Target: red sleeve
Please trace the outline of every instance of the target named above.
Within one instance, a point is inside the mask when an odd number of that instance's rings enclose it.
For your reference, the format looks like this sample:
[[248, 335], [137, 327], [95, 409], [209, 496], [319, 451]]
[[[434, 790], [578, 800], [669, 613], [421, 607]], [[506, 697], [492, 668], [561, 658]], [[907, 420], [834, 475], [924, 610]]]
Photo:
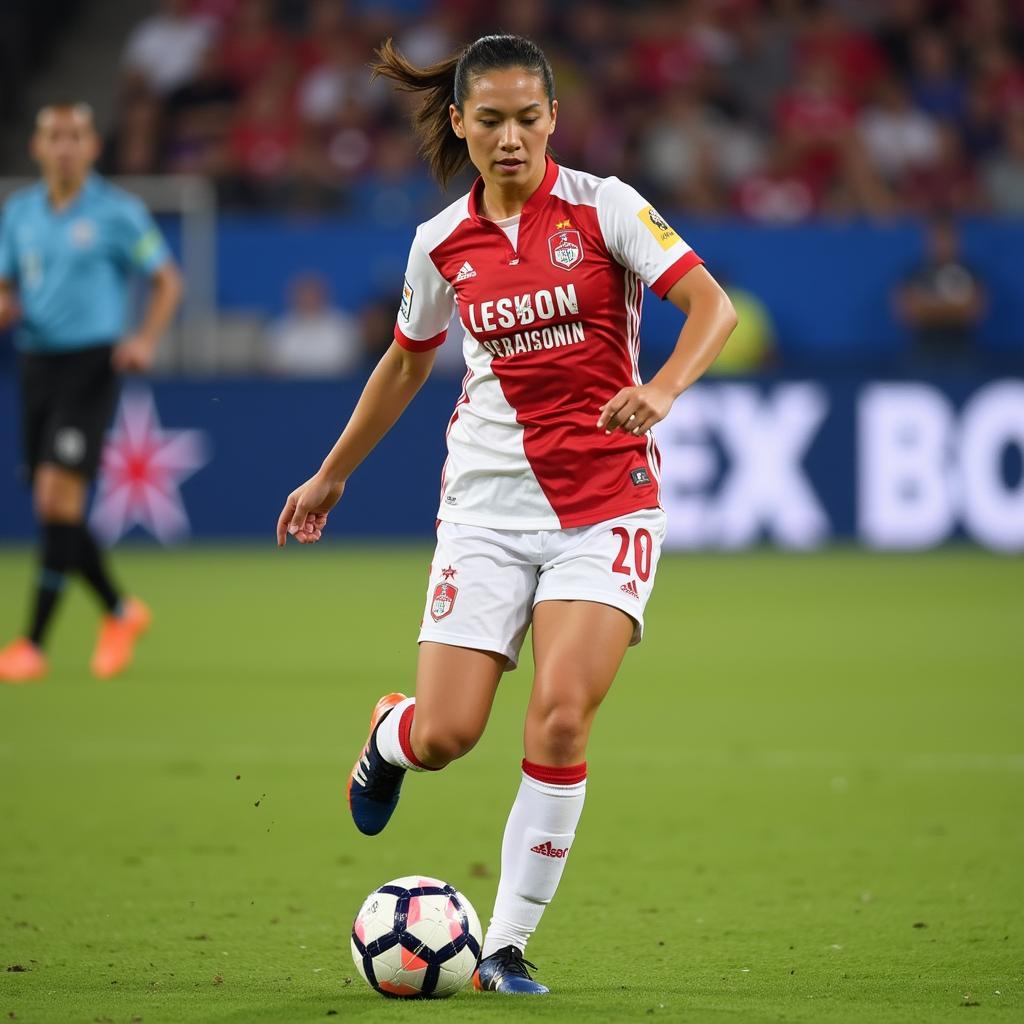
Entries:
[[447, 328], [430, 338], [419, 340], [410, 338], [404, 334], [396, 322], [394, 333], [394, 340], [402, 347], [409, 351], [416, 352], [426, 352], [439, 346], [446, 340]]
[[702, 265], [703, 261], [694, 251], [690, 250], [674, 263], [655, 280], [651, 286], [652, 291], [663, 301], [674, 284], [683, 277], [695, 266]]

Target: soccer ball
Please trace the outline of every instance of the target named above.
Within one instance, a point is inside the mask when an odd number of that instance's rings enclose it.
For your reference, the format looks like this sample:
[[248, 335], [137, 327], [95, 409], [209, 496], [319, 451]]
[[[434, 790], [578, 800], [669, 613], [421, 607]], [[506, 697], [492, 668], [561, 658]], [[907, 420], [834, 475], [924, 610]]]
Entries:
[[480, 955], [482, 935], [478, 916], [467, 898], [446, 882], [428, 877], [408, 876], [383, 884], [366, 898], [354, 921], [351, 939], [352, 956], [358, 970], [368, 984], [383, 995], [398, 997], [448, 997], [462, 989], [472, 976]]

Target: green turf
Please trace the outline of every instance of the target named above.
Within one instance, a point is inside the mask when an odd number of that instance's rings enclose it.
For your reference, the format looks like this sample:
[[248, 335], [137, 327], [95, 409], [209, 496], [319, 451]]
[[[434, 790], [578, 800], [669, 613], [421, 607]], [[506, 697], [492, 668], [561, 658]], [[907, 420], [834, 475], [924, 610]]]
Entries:
[[[529, 951], [555, 995], [526, 1003], [464, 993], [448, 1003], [386, 1003], [363, 985], [350, 963], [347, 928], [364, 894], [391, 877], [418, 872], [442, 876], [463, 889], [487, 919], [503, 820], [516, 788], [529, 663], [505, 680], [488, 734], [468, 759], [438, 776], [411, 778], [392, 827], [376, 841], [356, 835], [343, 804], [343, 782], [378, 694], [408, 684], [429, 551], [338, 547], [280, 552], [262, 549], [120, 552], [118, 570], [155, 607], [156, 625], [131, 673], [114, 683], [94, 683], [85, 672], [94, 626], [93, 608], [79, 588], [71, 594], [53, 633], [51, 678], [40, 687], [0, 687], [0, 1018], [29, 1022], [235, 1022], [375, 1021], [504, 1019], [867, 1022], [1024, 1020], [1024, 585], [1020, 563], [969, 551], [891, 558], [854, 554], [665, 558], [648, 616], [648, 641], [629, 655], [592, 739], [589, 801], [562, 887]], [[32, 566], [28, 551], [0, 551], [0, 629], [19, 629]]]

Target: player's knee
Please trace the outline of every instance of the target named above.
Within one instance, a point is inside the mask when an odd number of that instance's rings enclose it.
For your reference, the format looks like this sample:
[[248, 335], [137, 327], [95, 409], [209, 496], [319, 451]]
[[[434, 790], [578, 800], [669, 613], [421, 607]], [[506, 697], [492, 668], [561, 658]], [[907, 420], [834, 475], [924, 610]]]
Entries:
[[76, 482], [72, 482], [41, 470], [35, 480], [33, 490], [33, 505], [37, 520], [41, 522], [66, 522], [73, 523], [81, 520], [84, 512], [84, 488]]
[[33, 503], [37, 520], [43, 523], [60, 522], [69, 519], [69, 503], [58, 493], [54, 489], [41, 489], [35, 493]]
[[414, 721], [412, 743], [416, 755], [424, 764], [434, 768], [443, 767], [468, 753], [477, 742], [479, 734], [463, 726], [453, 726], [445, 723], [420, 725]]
[[534, 739], [552, 763], [562, 763], [582, 757], [585, 750], [591, 716], [587, 710], [573, 703], [554, 704], [546, 710], [537, 724]]

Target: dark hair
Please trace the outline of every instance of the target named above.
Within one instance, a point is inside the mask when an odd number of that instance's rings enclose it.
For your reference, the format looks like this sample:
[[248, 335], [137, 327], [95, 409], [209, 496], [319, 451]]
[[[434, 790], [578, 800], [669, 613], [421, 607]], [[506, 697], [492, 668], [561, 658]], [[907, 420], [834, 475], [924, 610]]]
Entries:
[[420, 151], [435, 178], [445, 187], [453, 177], [469, 163], [468, 147], [451, 131], [449, 107], [453, 103], [461, 111], [474, 77], [492, 70], [519, 68], [537, 76], [541, 81], [550, 106], [554, 99], [554, 79], [550, 63], [539, 46], [529, 39], [514, 35], [488, 35], [480, 38], [446, 60], [424, 68], [418, 68], [396, 49], [390, 37], [375, 52], [376, 60], [371, 63], [372, 79], [381, 76], [390, 79], [403, 91], [426, 93], [414, 116], [414, 128], [420, 142]]

